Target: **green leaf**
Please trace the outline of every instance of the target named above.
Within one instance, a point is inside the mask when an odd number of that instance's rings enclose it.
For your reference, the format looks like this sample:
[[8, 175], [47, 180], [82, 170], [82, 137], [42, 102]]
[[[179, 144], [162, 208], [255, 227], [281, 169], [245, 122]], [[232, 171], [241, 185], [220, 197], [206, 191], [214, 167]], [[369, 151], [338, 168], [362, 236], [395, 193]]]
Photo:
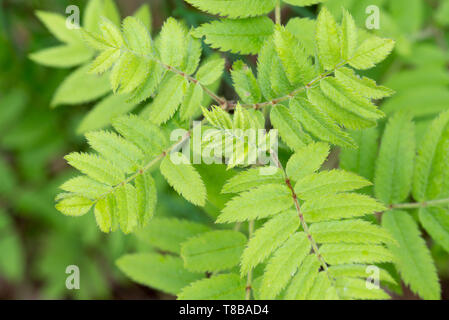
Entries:
[[313, 56], [315, 55], [315, 39], [316, 21], [308, 18], [304, 18], [294, 17], [290, 18], [285, 28], [292, 33], [301, 43], [304, 47], [305, 50], [308, 55]]
[[190, 238], [211, 230], [205, 225], [187, 220], [183, 220], [172, 218], [161, 218], [156, 217], [149, 222], [147, 227], [137, 232], [137, 235], [140, 239], [161, 250], [177, 254], [181, 253], [181, 244]]
[[316, 40], [319, 58], [320, 62], [326, 70], [332, 70], [342, 61], [341, 52], [342, 52], [340, 40], [340, 35], [338, 31], [338, 27], [336, 21], [332, 15], [325, 6], [321, 10], [317, 19]]
[[82, 44], [76, 44], [72, 45], [63, 45], [49, 48], [41, 50], [37, 52], [32, 53], [29, 57], [35, 62], [46, 66], [60, 68], [68, 68], [72, 67], [77, 66], [86, 62], [93, 57], [93, 52], [87, 48]]
[[224, 19], [206, 23], [195, 29], [193, 35], [198, 38], [205, 37], [205, 42], [213, 48], [223, 51], [231, 51], [232, 53], [247, 54], [255, 54], [259, 52], [265, 40], [273, 33], [274, 25], [271, 19], [264, 16], [260, 17], [235, 20], [228, 19]]
[[311, 103], [319, 107], [324, 111], [340, 125], [345, 127], [348, 129], [358, 130], [361, 129], [375, 127], [376, 125], [376, 121], [370, 119], [366, 119], [362, 117], [358, 114], [352, 109], [346, 109], [338, 103], [334, 101], [330, 98], [325, 95], [319, 88], [314, 88], [307, 91], [308, 98]]
[[254, 104], [260, 102], [262, 97], [262, 94], [256, 79], [253, 73], [249, 67], [240, 60], [234, 63], [231, 72], [232, 78], [236, 92], [237, 92], [243, 102], [249, 104]]
[[181, 119], [185, 120], [189, 120], [193, 118], [201, 112], [201, 106], [203, 99], [203, 89], [200, 84], [190, 83], [185, 94], [181, 105], [180, 112]]
[[327, 158], [330, 152], [329, 145], [324, 143], [312, 143], [298, 150], [289, 160], [286, 167], [286, 172], [288, 177], [295, 181], [297, 181], [319, 170], [324, 162]]
[[213, 272], [226, 270], [231, 268], [238, 264], [245, 245], [247, 240], [245, 236], [240, 232], [228, 230], [224, 230], [222, 231], [214, 231], [203, 233], [184, 242], [181, 247], [181, 257], [183, 258], [185, 267], [189, 270], [200, 272]]
[[354, 148], [355, 144], [349, 135], [341, 129], [333, 119], [332, 119], [318, 107], [312, 104], [308, 100], [301, 98], [290, 99], [290, 110], [293, 115], [303, 126], [307, 131], [317, 138], [346, 148]]
[[320, 272], [316, 278], [311, 290], [310, 291], [307, 296], [307, 300], [338, 300], [338, 296], [336, 290], [332, 284], [328, 276], [325, 272]]
[[240, 278], [237, 274], [223, 274], [219, 275], [216, 275], [210, 278], [197, 281], [182, 289], [182, 291], [178, 296], [178, 300], [242, 300], [245, 298], [246, 284], [245, 280]]
[[109, 48], [111, 49], [107, 49], [100, 54], [92, 63], [90, 70], [91, 73], [97, 74], [101, 74], [108, 70], [119, 60], [121, 53], [119, 49], [113, 48]]
[[[340, 265], [330, 266], [328, 269], [329, 273], [335, 278], [345, 277], [350, 278], [361, 278], [365, 279], [370, 278], [372, 274], [369, 270], [370, 265], [351, 264], [347, 265]], [[379, 268], [379, 280], [388, 282], [392, 284], [396, 284], [396, 282], [390, 274], [386, 270]]]
[[413, 167], [415, 155], [415, 128], [411, 116], [404, 113], [399, 113], [389, 119], [381, 143], [379, 155], [376, 164], [376, 169], [374, 182], [374, 190], [377, 198], [387, 204], [400, 203], [407, 199], [411, 189], [413, 174]]
[[295, 38], [292, 33], [284, 28], [276, 26], [274, 34], [274, 41], [277, 52], [281, 60], [289, 81], [293, 85], [297, 87], [308, 83], [316, 76], [316, 72], [312, 65], [311, 61], [306, 53], [304, 48], [300, 41]]
[[113, 186], [118, 184], [122, 182], [125, 178], [125, 173], [121, 169], [110, 162], [96, 155], [83, 153], [71, 153], [65, 157], [69, 164], [73, 167], [97, 181], [103, 183], [107, 185]]
[[438, 244], [439, 244], [449, 253], [449, 213], [446, 208], [432, 207], [422, 208], [419, 211], [419, 219], [424, 228]]
[[59, 187], [64, 191], [76, 194], [88, 199], [95, 200], [99, 198], [113, 189], [110, 186], [100, 183], [86, 176], [78, 176], [67, 181]]
[[241, 172], [230, 179], [226, 183], [223, 187], [221, 193], [239, 193], [243, 191], [247, 191], [253, 188], [255, 188], [263, 184], [270, 184], [281, 183], [284, 181], [283, 176], [281, 170], [277, 170], [274, 174], [267, 175], [263, 175], [260, 168], [253, 168]]
[[174, 256], [149, 253], [138, 253], [125, 255], [118, 259], [116, 263], [119, 269], [135, 282], [160, 290], [167, 293], [175, 295], [179, 293], [184, 287], [192, 282], [203, 278], [204, 275], [190, 272], [183, 268], [183, 264], [182, 259]]
[[392, 238], [386, 230], [378, 226], [362, 220], [343, 220], [345, 221], [322, 222], [313, 224], [310, 228], [310, 232], [317, 243], [343, 243], [378, 244], [390, 242]]
[[127, 102], [129, 97], [126, 95], [115, 95], [111, 94], [96, 104], [87, 114], [83, 119], [79, 125], [77, 129], [77, 134], [82, 134], [87, 132], [96, 130], [101, 129], [111, 124], [113, 119], [124, 114], [131, 112], [137, 105], [136, 103], [131, 103]]
[[331, 170], [309, 175], [298, 181], [295, 187], [295, 191], [301, 199], [315, 199], [320, 198], [324, 195], [332, 194], [359, 189], [371, 185], [371, 183], [365, 179], [353, 173], [340, 170]]
[[103, 17], [100, 24], [100, 30], [103, 36], [103, 38], [104, 42], [108, 44], [111, 48], [121, 49], [124, 44], [124, 39], [122, 34], [119, 28], [111, 21], [105, 17]]
[[146, 57], [152, 54], [152, 43], [150, 35], [147, 29], [143, 23], [139, 19], [135, 17], [127, 17], [123, 22], [123, 34], [126, 40], [126, 43], [129, 49], [132, 50], [133, 54], [137, 55], [141, 57]]
[[150, 173], [146, 172], [147, 173], [140, 174], [135, 180], [135, 184], [137, 196], [137, 210], [138, 222], [140, 226], [145, 226], [148, 222], [153, 216], [155, 211], [157, 200], [157, 194], [156, 185], [154, 180]]
[[140, 150], [144, 152], [147, 157], [151, 159], [153, 157], [161, 154], [168, 145], [168, 141], [165, 135], [160, 128], [152, 123], [151, 121], [143, 119], [134, 115], [128, 115], [114, 119], [113, 124], [114, 128], [124, 137], [129, 141], [136, 145]]
[[39, 19], [47, 28], [59, 41], [70, 44], [76, 44], [78, 45], [82, 43], [80, 35], [79, 30], [75, 29], [76, 28], [71, 29], [66, 26], [67, 18], [59, 14], [49, 12], [41, 11], [37, 11], [36, 15]]
[[315, 282], [315, 281], [319, 274], [320, 263], [315, 254], [313, 254], [306, 257], [303, 262], [299, 267], [289, 286], [288, 287], [284, 298], [287, 300], [306, 300]]
[[343, 16], [341, 32], [342, 57], [342, 59], [346, 61], [351, 58], [354, 54], [357, 48], [358, 43], [358, 39], [357, 28], [354, 20], [350, 13], [347, 10], [343, 9]]
[[203, 11], [205, 11], [215, 15], [226, 16], [230, 18], [241, 18], [257, 16], [266, 14], [273, 10], [276, 4], [276, 0], [241, 0], [236, 3], [224, 0], [185, 0], [190, 4], [195, 7]]
[[148, 105], [147, 109], [143, 111], [143, 116], [158, 125], [165, 123], [171, 118], [178, 109], [183, 99], [188, 83], [182, 76], [175, 74], [170, 74], [161, 83], [158, 94], [155, 98], [152, 103]]
[[86, 29], [91, 32], [97, 33], [100, 31], [100, 27], [101, 17], [105, 17], [118, 26], [120, 23], [120, 15], [117, 6], [113, 0], [90, 0], [88, 3], [84, 12], [83, 22]]
[[376, 212], [381, 212], [386, 209], [383, 205], [372, 198], [367, 196], [354, 193], [343, 193], [341, 194], [327, 195], [311, 200], [306, 201], [302, 206], [302, 211], [307, 222], [316, 222], [342, 219], [356, 217]]
[[410, 286], [413, 292], [418, 293], [423, 299], [440, 299], [440, 285], [438, 280], [437, 271], [431, 256], [430, 250], [426, 246], [425, 242], [420, 233], [418, 226], [411, 216], [407, 213], [402, 211], [388, 211], [383, 214], [382, 219], [382, 226], [387, 229], [397, 242], [388, 245], [389, 249], [393, 254], [394, 258], [394, 263], [405, 283]]
[[367, 99], [361, 96], [352, 88], [345, 87], [344, 85], [334, 78], [326, 78], [320, 82], [320, 87], [324, 94], [336, 104], [347, 111], [363, 119], [370, 120], [376, 120], [384, 117], [384, 113], [381, 111]]
[[186, 35], [186, 31], [184, 26], [179, 22], [173, 18], [168, 18], [165, 22], [160, 33], [160, 42], [159, 47], [160, 55], [162, 62], [169, 66], [176, 67], [180, 67], [183, 62], [184, 56], [187, 46]]
[[115, 214], [116, 203], [113, 195], [110, 194], [105, 197], [99, 200], [95, 206], [94, 212], [97, 224], [102, 232], [108, 233], [115, 228], [114, 223], [116, 219]]
[[107, 159], [124, 171], [128, 173], [135, 169], [139, 164], [143, 157], [142, 152], [133, 144], [115, 133], [106, 131], [99, 131], [95, 132], [86, 133], [86, 137], [90, 146], [106, 159]]
[[272, 108], [270, 115], [270, 118], [274, 128], [278, 130], [281, 137], [284, 142], [294, 151], [299, 150], [311, 142], [312, 142], [312, 138], [308, 134], [304, 132], [302, 127], [300, 123], [296, 120], [287, 108], [281, 105], [277, 105]]
[[395, 256], [386, 248], [380, 245], [350, 244], [325, 244], [320, 247], [319, 253], [321, 253], [326, 262], [332, 265], [338, 265], [352, 263], [373, 263], [392, 262]]
[[449, 155], [448, 151], [449, 139], [449, 111], [443, 113], [431, 123], [421, 145], [418, 149], [418, 154], [416, 158], [413, 182], [413, 197], [418, 201], [423, 201], [437, 198], [441, 195], [449, 195], [449, 186], [447, 177], [449, 173], [448, 166], [448, 160]]
[[261, 263], [275, 250], [280, 246], [298, 229], [300, 221], [296, 211], [291, 210], [280, 214], [266, 222], [261, 228], [257, 229], [253, 236], [250, 239], [242, 255], [241, 262], [241, 274], [244, 275]]
[[[161, 172], [171, 186], [181, 195], [187, 200], [196, 205], [200, 206], [204, 206], [206, 201], [206, 189], [202, 181], [201, 177], [192, 165], [190, 164], [188, 159], [181, 153], [172, 153], [165, 157], [161, 164], [160, 168]], [[173, 162], [174, 158], [176, 162]]]
[[[345, 170], [353, 172], [371, 181], [373, 181], [378, 151], [378, 146], [379, 130], [376, 128], [371, 128], [360, 131], [355, 131], [351, 132], [351, 136], [359, 147], [356, 149], [343, 149], [340, 154], [340, 167]], [[372, 186], [367, 189], [362, 189], [363, 193], [371, 194]]]
[[138, 202], [136, 188], [130, 184], [126, 184], [119, 187], [115, 193], [116, 197], [117, 208], [117, 212], [119, 220], [121, 230], [126, 234], [130, 233], [137, 227], [138, 223], [137, 213], [138, 207], [137, 208]]
[[70, 196], [70, 197], [63, 199], [56, 204], [56, 209], [65, 215], [78, 217], [86, 214], [90, 210], [94, 203], [92, 200], [79, 196]]
[[357, 75], [353, 69], [347, 68], [341, 68], [335, 71], [335, 75], [338, 81], [344, 85], [344, 86], [352, 88], [364, 96], [368, 98], [379, 99], [391, 96], [395, 93], [393, 90], [383, 86], [378, 86], [375, 81], [365, 77], [362, 78]]
[[296, 6], [298, 6], [303, 7], [326, 2], [328, 0], [283, 0], [283, 2]]
[[350, 300], [354, 299], [361, 300], [386, 300], [391, 297], [380, 288], [371, 288], [367, 287], [366, 280], [361, 279], [345, 278], [338, 278], [335, 285], [341, 297], [341, 298]]
[[292, 196], [290, 191], [286, 185], [267, 184], [243, 193], [226, 203], [226, 207], [222, 210], [222, 214], [218, 217], [217, 222], [220, 223], [228, 223], [253, 220], [272, 216], [289, 208], [293, 205]]
[[382, 61], [390, 54], [394, 47], [395, 42], [390, 39], [384, 39], [377, 37], [373, 36], [365, 40], [357, 49], [353, 56], [349, 59], [348, 63], [354, 68], [363, 70], [371, 68]]
[[264, 272], [260, 294], [263, 299], [274, 299], [279, 293], [287, 284], [310, 251], [311, 245], [309, 240], [304, 232], [298, 232], [289, 239], [282, 247], [277, 250], [269, 261]]
[[95, 100], [103, 96], [110, 91], [110, 85], [107, 73], [100, 76], [92, 74], [88, 74], [89, 65], [84, 65], [73, 72], [63, 81], [54, 94], [51, 104], [54, 107], [63, 104], [71, 104], [71, 105], [83, 103]]
[[204, 85], [210, 85], [220, 79], [224, 71], [225, 65], [225, 60], [218, 55], [213, 55], [203, 63], [198, 70], [196, 74], [196, 77], [199, 82]]

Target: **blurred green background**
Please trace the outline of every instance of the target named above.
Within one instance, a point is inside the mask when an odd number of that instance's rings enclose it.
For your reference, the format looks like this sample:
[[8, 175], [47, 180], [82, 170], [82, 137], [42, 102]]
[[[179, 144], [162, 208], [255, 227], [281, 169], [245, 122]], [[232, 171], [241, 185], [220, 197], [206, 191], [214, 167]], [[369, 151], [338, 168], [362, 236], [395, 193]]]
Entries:
[[[28, 54], [58, 43], [34, 15], [37, 9], [65, 14], [66, 6], [76, 4], [83, 10], [88, 1], [50, 0], [0, 0], [0, 299], [63, 299], [67, 298], [96, 299], [130, 299], [137, 298], [166, 299], [171, 297], [136, 284], [125, 278], [115, 266], [114, 261], [125, 253], [148, 249], [149, 243], [134, 235], [125, 236], [118, 232], [107, 236], [99, 231], [91, 214], [76, 219], [60, 215], [54, 208], [54, 197], [60, 184], [73, 174], [62, 157], [69, 152], [87, 149], [84, 138], [76, 134], [79, 123], [93, 104], [49, 108], [53, 94], [64, 78], [73, 70], [46, 68], [28, 59]], [[396, 39], [398, 43], [395, 54], [369, 75], [396, 90], [398, 94], [383, 107], [387, 110], [407, 109], [419, 111], [420, 105], [432, 105], [434, 113], [417, 114], [418, 129], [423, 130], [439, 111], [449, 108], [449, 31], [449, 1], [422, 1], [420, 6], [397, 10], [387, 4], [396, 1], [329, 0], [329, 6], [337, 11], [341, 5], [347, 6], [363, 26], [364, 9], [369, 3], [377, 4], [389, 12], [391, 19], [379, 33]], [[184, 20], [188, 25], [195, 26], [211, 18], [187, 6], [182, 0], [116, 0], [123, 17], [130, 15], [144, 3], [150, 4], [153, 21], [153, 33], [158, 32], [166, 17], [171, 16]], [[208, 215], [173, 194], [160, 177], [156, 175], [159, 199], [157, 216], [167, 215], [211, 222]], [[443, 298], [449, 299], [449, 255], [435, 244], [431, 249], [438, 264], [443, 290]], [[65, 283], [67, 275], [65, 271], [68, 265], [78, 265], [81, 271], [81, 290], [67, 290]], [[315, 17], [316, 7], [311, 9], [287, 8], [282, 17], [296, 16]], [[232, 97], [228, 76], [221, 88], [221, 94]], [[413, 298], [412, 294], [405, 288], [396, 298]], [[229, 66], [236, 56], [226, 55]], [[245, 60], [254, 65], [254, 56]]]

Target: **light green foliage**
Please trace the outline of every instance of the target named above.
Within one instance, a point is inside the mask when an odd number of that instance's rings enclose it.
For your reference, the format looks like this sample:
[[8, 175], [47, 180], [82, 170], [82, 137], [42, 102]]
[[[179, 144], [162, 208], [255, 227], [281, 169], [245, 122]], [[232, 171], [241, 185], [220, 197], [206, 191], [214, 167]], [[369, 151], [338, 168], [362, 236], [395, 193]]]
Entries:
[[415, 135], [414, 124], [411, 120], [410, 116], [403, 113], [394, 116], [390, 119], [386, 127], [382, 140], [378, 158], [376, 164], [375, 180], [375, 185], [374, 189], [376, 197], [387, 204], [399, 203], [407, 199], [411, 189], [413, 173], [413, 166], [415, 154]]
[[215, 272], [229, 269], [238, 264], [239, 260], [244, 248], [247, 239], [242, 233], [234, 231], [211, 231], [192, 238], [182, 244], [181, 255], [188, 270], [200, 272]]
[[[305, 202], [302, 208], [306, 221], [311, 222], [317, 222], [329, 220], [337, 220], [345, 218], [349, 218], [363, 216], [369, 213], [379, 211], [379, 212], [385, 210], [384, 206], [375, 200], [367, 196], [354, 193], [340, 193], [340, 194], [324, 196], [317, 199], [310, 200]], [[351, 210], [347, 210], [350, 206]]]
[[361, 220], [344, 220], [346, 221], [330, 222], [325, 222], [313, 224], [310, 229], [310, 232], [317, 242], [324, 243], [339, 243], [343, 242], [348, 243], [372, 243], [376, 244], [385, 243], [391, 241], [391, 237], [385, 230], [380, 227]]
[[24, 249], [22, 244], [13, 224], [13, 222], [4, 210], [0, 208], [0, 249], [2, 253], [2, 259], [0, 259], [0, 273], [8, 280], [14, 282], [19, 281], [23, 275], [25, 264]]
[[445, 250], [449, 252], [449, 212], [446, 208], [433, 207], [435, 208], [421, 208], [419, 212], [419, 219], [421, 223], [425, 229], [437, 243], [441, 245]]
[[245, 290], [246, 284], [245, 280], [240, 278], [237, 274], [220, 274], [207, 279], [199, 280], [184, 288], [177, 298], [180, 300], [243, 300], [245, 296]]
[[274, 174], [268, 175], [261, 175], [261, 170], [258, 168], [255, 168], [243, 171], [227, 181], [225, 185], [223, 186], [222, 193], [238, 193], [249, 190], [262, 184], [271, 184], [282, 183], [283, 179], [283, 176], [280, 170], [277, 170]]
[[168, 255], [163, 255], [152, 253], [138, 253], [125, 255], [118, 259], [116, 263], [119, 269], [136, 282], [149, 286], [170, 294], [178, 294], [185, 286], [194, 281], [204, 278], [203, 274], [190, 272], [183, 268], [183, 263], [181, 258]]
[[273, 10], [276, 4], [276, 0], [243, 0], [236, 2], [229, 1], [223, 0], [215, 1], [217, 0], [187, 0], [187, 2], [201, 10], [214, 14], [217, 14], [223, 16], [227, 16], [230, 18], [242, 18], [255, 16], [262, 15], [268, 13]]
[[325, 171], [309, 175], [298, 181], [295, 186], [295, 190], [300, 198], [310, 200], [320, 198], [324, 195], [332, 194], [359, 189], [371, 184], [370, 182], [363, 178], [352, 173], [339, 170], [333, 170], [331, 171]]
[[413, 291], [418, 293], [424, 299], [440, 299], [440, 286], [436, 272], [436, 269], [429, 250], [426, 246], [416, 223], [410, 215], [403, 211], [389, 211], [383, 214], [382, 224], [391, 234], [397, 242], [388, 245], [394, 257], [394, 263], [404, 281]]
[[194, 30], [194, 35], [197, 37], [205, 37], [205, 42], [214, 48], [219, 49], [222, 51], [230, 51], [234, 53], [247, 54], [256, 54], [260, 49], [265, 41], [273, 32], [273, 22], [267, 17], [256, 17], [237, 20], [225, 19], [204, 24]]
[[[327, 9], [323, 8], [320, 13], [317, 19], [317, 27], [316, 32], [317, 42], [317, 46], [320, 60], [323, 66], [327, 70], [333, 70], [342, 59], [341, 55], [342, 49], [340, 35], [338, 31], [338, 27], [336, 22], [333, 17]], [[346, 34], [349, 30], [346, 27], [349, 25], [345, 23], [344, 28]], [[349, 43], [343, 43], [346, 45]], [[350, 51], [345, 49], [345, 51]]]
[[181, 253], [181, 243], [182, 243], [191, 237], [202, 234], [210, 230], [207, 226], [202, 224], [193, 222], [186, 220], [182, 220], [174, 218], [154, 218], [149, 222], [147, 227], [137, 232], [137, 236], [144, 241], [161, 250], [177, 254]]
[[297, 181], [317, 171], [321, 168], [322, 165], [327, 158], [329, 154], [329, 146], [324, 143], [312, 143], [300, 150], [291, 157], [288, 162], [286, 168], [286, 173], [292, 180]]
[[280, 247], [268, 262], [263, 276], [261, 294], [262, 299], [272, 299], [286, 286], [292, 276], [296, 271], [299, 266], [309, 253], [311, 246], [305, 233], [299, 232], [290, 237], [281, 248]]
[[209, 152], [205, 156], [212, 160], [223, 157], [229, 169], [239, 166], [246, 167], [254, 162], [259, 154], [269, 151], [274, 140], [272, 136], [273, 132], [267, 134], [264, 130], [264, 119], [263, 115], [260, 111], [244, 109], [238, 104], [235, 109], [233, 118], [220, 107], [214, 106], [210, 111], [203, 108], [203, 114], [205, 118], [214, 129], [207, 130], [202, 139], [202, 147]]
[[238, 61], [233, 65], [233, 69], [231, 73], [234, 84], [235, 89], [244, 103], [252, 104], [260, 102], [262, 97], [261, 92], [256, 79], [254, 75], [247, 65], [245, 65], [242, 61]]
[[[285, 27], [267, 16], [278, 5], [308, 6], [324, 2], [320, 0], [297, 0], [187, 1], [191, 6], [221, 17], [190, 29], [182, 22], [172, 18], [165, 20], [159, 35], [151, 36], [151, 19], [146, 6], [121, 22], [112, 1], [91, 0], [82, 29], [77, 35], [79, 43], [87, 50], [85, 56], [70, 48], [66, 65], [82, 65], [64, 81], [54, 98], [53, 105], [90, 102], [105, 96], [80, 124], [78, 131], [86, 134], [87, 141], [96, 153], [72, 153], [66, 157], [70, 165], [82, 173], [60, 186], [64, 192], [57, 197], [56, 208], [67, 215], [80, 216], [92, 209], [100, 231], [107, 232], [121, 230], [125, 233], [137, 232], [139, 238], [153, 249], [166, 253], [138, 253], [124, 256], [117, 261], [118, 268], [134, 281], [174, 295], [181, 299], [241, 299], [248, 298], [276, 299], [384, 299], [389, 296], [381, 289], [370, 291], [364, 287], [364, 268], [370, 264], [390, 262], [396, 257], [384, 245], [396, 242], [384, 228], [358, 218], [387, 209], [379, 202], [368, 196], [350, 192], [371, 186], [374, 165], [363, 160], [375, 158], [377, 151], [377, 130], [349, 134], [346, 129], [357, 130], [374, 127], [385, 115], [373, 102], [391, 96], [393, 91], [366, 77], [360, 78], [356, 70], [370, 69], [385, 59], [393, 49], [394, 41], [371, 35], [357, 29], [354, 18], [344, 9], [341, 22], [337, 22], [329, 11], [323, 6], [316, 20], [292, 18]], [[177, 129], [187, 129], [199, 118], [208, 130], [200, 139], [202, 149], [217, 151], [207, 160], [224, 160], [229, 174], [203, 166], [193, 166], [181, 147], [196, 144], [195, 127], [175, 143], [169, 143], [167, 136]], [[159, 203], [158, 208], [163, 215], [153, 219], [157, 200], [156, 184], [163, 191], [164, 178], [173, 189], [193, 206], [178, 216], [176, 200], [169, 205]], [[329, 169], [336, 160], [330, 144], [344, 148], [343, 161], [353, 172], [338, 169], [318, 171], [329, 157]], [[211, 54], [202, 50], [202, 41], [218, 51], [257, 56], [257, 67], [244, 57], [229, 60], [229, 53]], [[271, 154], [272, 166], [264, 168], [260, 162], [248, 163], [255, 158], [257, 147], [266, 155]], [[218, 90], [223, 78], [235, 91], [230, 101], [219, 94], [228, 94], [229, 90]], [[258, 141], [252, 141], [245, 131], [269, 130]], [[290, 150], [283, 148], [278, 158], [275, 143], [277, 132]], [[426, 219], [436, 238], [443, 239], [446, 234]], [[387, 271], [382, 271], [382, 279], [393, 282]], [[232, 147], [221, 148], [226, 139], [232, 141]], [[94, 131], [111, 124], [112, 130]], [[205, 210], [207, 219], [197, 213]], [[134, 110], [138, 115], [123, 115]], [[161, 176], [151, 172], [160, 169]], [[272, 168], [267, 176], [262, 172]]]
[[62, 83], [55, 93], [52, 102], [52, 106], [56, 107], [62, 104], [79, 104], [97, 99], [105, 95], [110, 89], [108, 78], [108, 73], [100, 76], [87, 74], [89, 67], [90, 66], [86, 65], [79, 68], [69, 75]]
[[245, 274], [260, 263], [261, 263], [289, 237], [296, 231], [299, 226], [299, 220], [294, 210], [290, 210], [280, 214], [267, 222], [259, 229], [255, 233], [248, 243], [247, 247], [243, 253], [242, 258], [241, 274]]
[[393, 254], [383, 246], [373, 245], [367, 245], [359, 244], [355, 245], [349, 244], [325, 244], [320, 248], [320, 252], [326, 261], [327, 261], [332, 265], [336, 265], [352, 263], [365, 263], [369, 264], [372, 263], [391, 262], [393, 259]]
[[61, 186], [61, 189], [67, 192], [58, 196], [56, 208], [67, 215], [82, 215], [88, 212], [92, 206], [95, 206], [95, 217], [100, 228], [104, 233], [116, 229], [119, 224], [123, 232], [130, 233], [138, 226], [144, 226], [153, 215], [156, 203], [156, 186], [150, 174], [145, 171], [149, 169], [144, 161], [149, 157], [154, 157], [161, 152], [167, 140], [161, 130], [150, 122], [131, 116], [123, 116], [115, 121], [115, 128], [121, 135], [106, 131], [92, 132], [87, 135], [89, 143], [99, 154], [73, 153], [65, 157], [67, 162], [85, 175], [70, 180]]
[[418, 155], [416, 159], [415, 169], [413, 181], [413, 195], [416, 200], [423, 201], [437, 198], [441, 196], [448, 195], [449, 191], [449, 187], [447, 178], [449, 173], [448, 167], [449, 163], [448, 160], [449, 155], [447, 146], [449, 142], [449, 128], [448, 124], [449, 120], [449, 112], [445, 112], [432, 122], [422, 143], [418, 149]]
[[262, 218], [272, 216], [289, 208], [294, 204], [291, 201], [291, 195], [289, 190], [285, 185], [277, 184], [266, 184], [268, 185], [263, 185], [249, 191], [244, 192], [227, 203], [221, 214], [217, 220], [218, 223], [226, 223], [242, 221], [247, 221], [258, 218]]
[[[169, 184], [181, 195], [186, 199], [194, 204], [201, 206], [205, 206], [206, 196], [207, 196], [205, 187], [201, 179], [201, 177], [185, 156], [180, 153], [173, 153], [163, 159], [160, 168], [161, 172], [164, 176]], [[175, 162], [172, 161], [176, 158]]]
[[[378, 145], [379, 131], [376, 127], [364, 130], [351, 132], [351, 136], [359, 147], [356, 149], [345, 149], [340, 152], [340, 168], [356, 173], [372, 182], [373, 180], [375, 171], [375, 167], [378, 151]], [[364, 193], [371, 194], [372, 187], [362, 189]]]
[[[369, 265], [353, 264], [346, 265], [341, 265], [329, 266], [329, 273], [335, 277], [340, 277], [361, 278], [365, 279], [370, 276], [369, 269]], [[379, 272], [380, 280], [394, 284], [397, 283], [396, 282], [387, 271], [383, 269], [379, 269], [380, 273]]]

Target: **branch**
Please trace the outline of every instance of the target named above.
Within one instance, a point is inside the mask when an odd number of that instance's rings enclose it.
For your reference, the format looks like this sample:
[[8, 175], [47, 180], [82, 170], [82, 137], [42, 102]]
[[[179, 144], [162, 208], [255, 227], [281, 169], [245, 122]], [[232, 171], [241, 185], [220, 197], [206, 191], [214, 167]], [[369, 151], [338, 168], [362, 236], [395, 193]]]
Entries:
[[445, 199], [432, 200], [423, 202], [415, 203], [392, 204], [388, 207], [391, 209], [411, 209], [418, 208], [433, 207], [437, 207], [443, 205], [449, 205], [449, 198]]
[[[267, 106], [273, 106], [282, 102], [293, 98], [300, 93], [308, 90], [325, 78], [327, 78], [336, 71], [346, 65], [347, 61], [344, 61], [336, 66], [333, 70], [325, 72], [321, 74], [309, 82], [305, 85], [296, 89], [290, 93], [284, 96], [273, 99], [269, 101], [253, 104], [246, 104], [240, 105], [244, 108], [260, 109]], [[232, 109], [236, 107], [236, 103], [228, 102], [228, 109]]]
[[276, 154], [273, 150], [269, 150], [277, 167], [282, 170], [285, 177], [285, 182], [289, 189], [290, 189], [295, 206], [297, 212], [303, 229], [307, 236], [312, 247], [313, 251], [320, 263], [324, 271], [326, 272], [329, 279], [334, 284], [334, 278], [330, 275], [327, 264], [322, 256], [319, 252], [318, 246], [316, 242], [311, 234], [308, 226], [305, 220], [299, 204], [298, 198], [291, 183], [290, 179], [287, 175], [285, 170], [279, 160]]
[[109, 191], [100, 196], [99, 198], [94, 201], [94, 205], [96, 203], [110, 194], [114, 193], [118, 188], [131, 182], [135, 180], [138, 176], [142, 175], [148, 171], [152, 166], [164, 158], [172, 151], [189, 139], [192, 131], [188, 131], [180, 140], [165, 150], [160, 154], [146, 164], [132, 175], [120, 183], [115, 186]]

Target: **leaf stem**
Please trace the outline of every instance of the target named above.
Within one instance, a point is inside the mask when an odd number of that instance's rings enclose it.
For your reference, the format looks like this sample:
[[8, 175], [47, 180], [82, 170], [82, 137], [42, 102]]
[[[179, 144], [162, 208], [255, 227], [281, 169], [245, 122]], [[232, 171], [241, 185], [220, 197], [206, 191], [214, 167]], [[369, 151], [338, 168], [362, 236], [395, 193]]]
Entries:
[[449, 205], [449, 198], [445, 199], [441, 199], [426, 201], [425, 202], [411, 203], [393, 204], [388, 207], [391, 209], [411, 209], [418, 208], [433, 207], [437, 207], [443, 205]]
[[99, 198], [94, 201], [94, 205], [96, 203], [110, 194], [114, 193], [118, 188], [131, 182], [135, 180], [138, 176], [142, 175], [147, 171], [155, 164], [164, 158], [172, 151], [189, 139], [192, 131], [188, 131], [183, 137], [174, 144], [169, 147], [160, 154], [147, 163], [133, 174], [126, 179], [120, 183], [116, 185], [109, 191], [100, 196]]
[[[265, 102], [253, 104], [246, 104], [240, 105], [244, 108], [260, 109], [267, 106], [273, 106], [282, 102], [293, 98], [300, 93], [307, 90], [311, 88], [322, 80], [328, 77], [336, 71], [344, 66], [347, 62], [343, 62], [336, 66], [333, 70], [325, 72], [321, 74], [309, 82], [305, 85], [296, 89], [290, 93], [284, 96], [273, 99]], [[235, 103], [228, 104], [231, 108], [235, 107]]]
[[[252, 284], [252, 269], [250, 269], [247, 276], [246, 293], [245, 300], [250, 300], [251, 296]], [[250, 239], [254, 231], [254, 220], [250, 220], [252, 221], [249, 221], [248, 232], [248, 238]]]
[[285, 182], [291, 192], [294, 204], [304, 231], [306, 234], [310, 243], [311, 243], [312, 249], [314, 253], [319, 261], [323, 269], [326, 273], [330, 281], [333, 283], [334, 281], [333, 277], [329, 274], [328, 266], [323, 257], [320, 253], [317, 243], [310, 232], [310, 230], [305, 220], [302, 212], [300, 206], [298, 198], [289, 178], [276, 153], [272, 150], [269, 151], [277, 167], [282, 170], [285, 178]]
[[279, 25], [281, 24], [281, 4], [280, 0], [277, 0], [276, 6], [275, 9], [275, 23]]

